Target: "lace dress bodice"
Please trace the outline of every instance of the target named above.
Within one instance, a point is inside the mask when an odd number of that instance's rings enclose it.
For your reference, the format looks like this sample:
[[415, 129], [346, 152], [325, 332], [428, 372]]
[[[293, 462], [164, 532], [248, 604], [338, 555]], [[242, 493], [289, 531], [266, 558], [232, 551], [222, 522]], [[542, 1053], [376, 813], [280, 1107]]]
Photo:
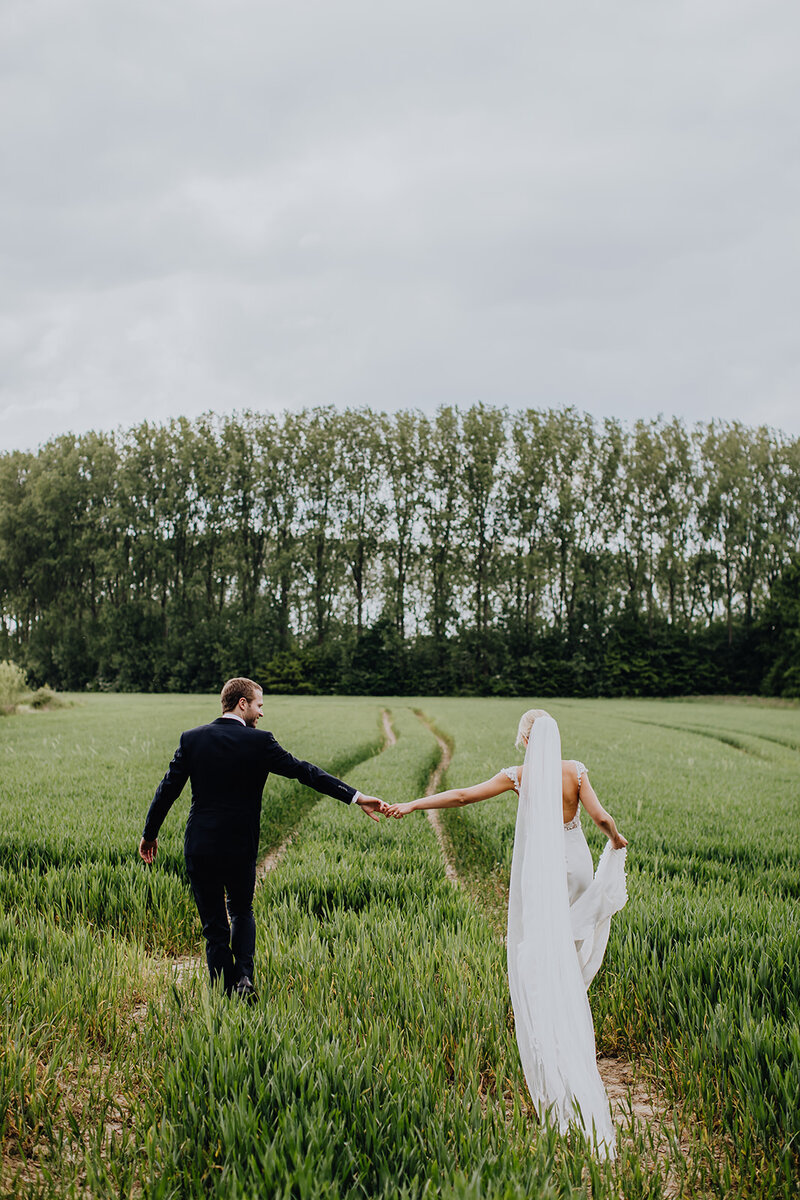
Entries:
[[[569, 822], [564, 824], [565, 831], [572, 830], [580, 827], [580, 789], [583, 776], [587, 770], [585, 764], [578, 760], [571, 760], [576, 767], [578, 775], [578, 809], [574, 818]], [[515, 766], [502, 768], [502, 772], [509, 778], [516, 793], [519, 794], [519, 768]]]

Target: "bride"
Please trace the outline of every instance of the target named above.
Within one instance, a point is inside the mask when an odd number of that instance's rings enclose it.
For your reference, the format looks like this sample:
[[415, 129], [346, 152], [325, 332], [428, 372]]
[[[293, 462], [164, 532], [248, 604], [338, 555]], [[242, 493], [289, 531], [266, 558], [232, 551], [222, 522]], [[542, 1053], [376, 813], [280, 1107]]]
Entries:
[[[551, 1109], [562, 1132], [574, 1121], [595, 1144], [600, 1157], [613, 1157], [615, 1141], [608, 1100], [596, 1064], [594, 1031], [586, 990], [604, 957], [612, 915], [626, 904], [625, 859], [627, 842], [597, 798], [584, 765], [576, 760], [562, 761], [558, 725], [546, 711], [532, 708], [520, 719], [516, 744], [526, 746], [524, 766], [507, 767], [485, 782], [390, 806], [386, 816], [402, 817], [415, 810], [457, 807], [487, 799], [513, 789], [519, 796], [510, 884], [507, 945], [510, 988], [521, 1060], [529, 1089], [540, 1119]], [[581, 806], [609, 838], [595, 873], [580, 819]]]

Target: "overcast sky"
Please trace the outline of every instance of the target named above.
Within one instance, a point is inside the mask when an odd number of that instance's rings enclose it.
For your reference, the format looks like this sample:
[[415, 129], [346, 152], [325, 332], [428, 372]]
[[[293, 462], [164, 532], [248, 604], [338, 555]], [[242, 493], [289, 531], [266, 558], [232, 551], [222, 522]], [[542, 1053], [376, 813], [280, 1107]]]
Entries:
[[447, 0], [3, 0], [1, 7], [0, 224], [0, 448], [31, 447], [58, 433], [227, 409], [283, 410], [325, 404], [433, 410], [442, 405], [574, 406], [600, 416], [740, 419], [800, 433], [800, 52], [800, 8], [795, 0]]

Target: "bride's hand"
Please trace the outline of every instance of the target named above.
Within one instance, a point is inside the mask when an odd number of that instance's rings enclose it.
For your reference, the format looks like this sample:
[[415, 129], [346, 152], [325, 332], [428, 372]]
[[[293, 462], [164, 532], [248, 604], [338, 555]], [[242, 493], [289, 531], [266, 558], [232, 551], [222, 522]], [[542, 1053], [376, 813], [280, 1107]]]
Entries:
[[408, 803], [394, 804], [389, 806], [385, 815], [388, 817], [394, 817], [399, 819], [407, 815], [412, 811], [412, 802], [406, 802]]
[[628, 841], [621, 834], [617, 833], [615, 837], [612, 838], [612, 845], [614, 849], [621, 849], [627, 847]]

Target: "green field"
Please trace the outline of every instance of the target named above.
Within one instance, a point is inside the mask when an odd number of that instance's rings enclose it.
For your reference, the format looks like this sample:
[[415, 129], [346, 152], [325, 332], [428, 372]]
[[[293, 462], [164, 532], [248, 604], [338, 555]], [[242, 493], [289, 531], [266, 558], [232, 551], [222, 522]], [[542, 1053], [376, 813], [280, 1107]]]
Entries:
[[[181, 849], [188, 796], [180, 798], [161, 832], [157, 865], [148, 871], [135, 855], [147, 805], [183, 729], [217, 715], [215, 697], [86, 696], [70, 709], [0, 719], [0, 1022], [1, 1194], [25, 1196], [263, 1197], [525, 1197], [796, 1196], [800, 1187], [800, 708], [751, 702], [551, 701], [566, 756], [584, 759], [599, 795], [629, 839], [629, 904], [614, 920], [606, 961], [589, 991], [600, 1054], [627, 1062], [655, 1099], [655, 1115], [620, 1120], [618, 1160], [598, 1166], [578, 1139], [536, 1126], [516, 1051], [506, 978], [503, 922], [516, 807], [513, 793], [444, 816], [445, 835], [463, 886], [449, 884], [433, 829], [422, 814], [376, 826], [361, 814], [284, 780], [269, 780], [262, 823], [263, 853], [295, 834], [287, 853], [256, 891], [258, 1006], [244, 1009], [208, 992], [202, 971], [173, 965], [201, 952], [199, 926], [183, 872]], [[532, 700], [267, 698], [264, 724], [291, 750], [392, 801], [420, 795], [440, 755], [422, 712], [454, 749], [446, 784], [472, 783], [519, 759], [512, 746], [518, 717]], [[386, 746], [380, 716], [387, 709], [398, 741]], [[603, 837], [588, 823], [587, 834], [596, 855]]]

